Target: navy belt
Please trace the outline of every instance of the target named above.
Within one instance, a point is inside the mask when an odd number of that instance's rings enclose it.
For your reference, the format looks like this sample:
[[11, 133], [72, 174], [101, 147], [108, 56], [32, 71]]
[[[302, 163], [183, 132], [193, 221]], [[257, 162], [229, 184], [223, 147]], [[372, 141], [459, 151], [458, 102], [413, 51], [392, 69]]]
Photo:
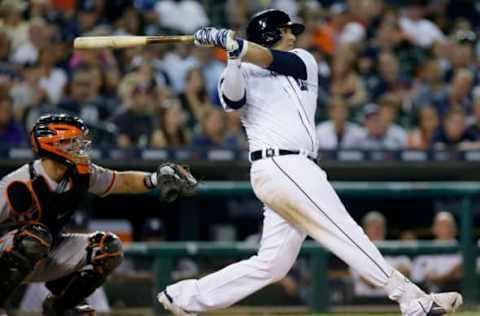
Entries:
[[[250, 159], [252, 162], [258, 160], [277, 156], [290, 155], [300, 155], [301, 153], [300, 151], [296, 150], [288, 150], [280, 149], [277, 151], [272, 148], [268, 148], [265, 150], [260, 150], [254, 151], [250, 153]], [[317, 162], [316, 158], [315, 158], [308, 155], [306, 157], [316, 163]]]

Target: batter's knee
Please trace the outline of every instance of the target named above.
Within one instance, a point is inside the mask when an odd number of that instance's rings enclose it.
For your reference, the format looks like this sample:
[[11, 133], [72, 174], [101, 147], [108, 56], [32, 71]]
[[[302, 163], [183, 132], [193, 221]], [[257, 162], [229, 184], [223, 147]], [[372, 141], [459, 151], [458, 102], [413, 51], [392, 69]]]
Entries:
[[258, 265], [262, 271], [266, 274], [270, 284], [271, 283], [277, 282], [279, 281], [285, 277], [289, 271], [291, 267], [291, 265], [285, 265], [283, 262], [271, 260], [262, 260], [262, 258], [259, 258]]
[[271, 271], [271, 278], [272, 282], [277, 282], [284, 278], [288, 273], [290, 269], [290, 267], [286, 268], [284, 266], [280, 265], [281, 266], [275, 266], [275, 264], [273, 268]]
[[24, 256], [26, 258], [33, 263], [35, 263], [41, 259], [47, 256], [51, 246], [53, 238], [47, 227], [41, 224], [28, 224], [18, 229], [18, 230], [15, 234], [13, 240], [13, 250]]
[[87, 250], [87, 262], [91, 264], [95, 269], [97, 271], [105, 275], [110, 274], [115, 268], [119, 266], [123, 259], [123, 250], [121, 241], [116, 235], [110, 232], [105, 232], [97, 231], [89, 236]]

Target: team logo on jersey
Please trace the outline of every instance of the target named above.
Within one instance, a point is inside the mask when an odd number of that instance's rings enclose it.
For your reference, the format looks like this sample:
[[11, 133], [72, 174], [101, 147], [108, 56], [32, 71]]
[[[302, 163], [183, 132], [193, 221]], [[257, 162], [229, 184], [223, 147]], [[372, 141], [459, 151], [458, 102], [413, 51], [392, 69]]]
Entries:
[[299, 79], [295, 79], [295, 80], [297, 83], [301, 91], [308, 91], [308, 87], [306, 81], [304, 80]]

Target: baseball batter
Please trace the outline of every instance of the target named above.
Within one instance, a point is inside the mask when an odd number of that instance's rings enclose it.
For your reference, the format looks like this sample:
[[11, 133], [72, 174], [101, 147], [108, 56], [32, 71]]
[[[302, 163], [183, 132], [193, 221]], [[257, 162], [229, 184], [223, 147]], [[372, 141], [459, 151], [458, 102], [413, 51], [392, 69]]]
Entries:
[[0, 227], [8, 232], [0, 239], [0, 315], [7, 315], [5, 308], [9, 297], [22, 282], [46, 282], [46, 286], [51, 293], [43, 303], [43, 315], [48, 316], [59, 316], [92, 315], [95, 311], [83, 301], [97, 289], [120, 263], [123, 256], [121, 242], [113, 233], [98, 231], [91, 234], [64, 234], [62, 229], [88, 193], [104, 196], [113, 193], [143, 193], [158, 186], [162, 199], [170, 201], [180, 195], [189, 195], [195, 190], [196, 181], [187, 170], [171, 163], [161, 164], [155, 173], [131, 171], [119, 172], [101, 167], [91, 162], [88, 156], [89, 139], [87, 127], [81, 119], [64, 114], [51, 114], [40, 118], [33, 127], [31, 137], [33, 149], [40, 159], [32, 161], [9, 174], [0, 180]]
[[248, 259], [234, 264], [198, 280], [185, 280], [169, 286], [158, 295], [159, 302], [176, 315], [193, 315], [197, 313], [227, 307], [271, 283], [283, 279], [296, 259], [304, 239], [308, 235], [342, 259], [372, 284], [384, 289], [389, 298], [399, 303], [402, 314], [408, 316], [442, 315], [453, 311], [462, 304], [462, 296], [457, 293], [426, 294], [386, 262], [378, 250], [351, 217], [329, 183], [325, 172], [316, 164], [317, 144], [314, 121], [317, 95], [317, 64], [310, 52], [294, 48], [296, 38], [304, 29], [303, 25], [292, 22], [287, 14], [278, 10], [267, 10], [254, 15], [247, 26], [247, 39], [235, 38], [232, 31], [207, 27], [196, 32], [194, 36], [196, 45], [220, 47], [228, 51], [229, 59], [219, 83], [219, 94], [226, 111], [239, 110], [249, 140], [251, 167], [251, 184], [256, 195], [264, 204], [263, 236], [258, 254]]

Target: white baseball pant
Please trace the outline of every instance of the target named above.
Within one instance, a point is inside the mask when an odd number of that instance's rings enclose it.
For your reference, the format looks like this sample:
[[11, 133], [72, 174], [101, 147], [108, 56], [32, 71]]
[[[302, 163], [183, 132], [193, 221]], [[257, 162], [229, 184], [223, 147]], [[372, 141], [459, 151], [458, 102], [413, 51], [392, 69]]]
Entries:
[[327, 179], [326, 173], [312, 161], [301, 155], [286, 155], [254, 161], [251, 165], [251, 183], [256, 196], [265, 204], [264, 221], [261, 243], [258, 254], [248, 259], [230, 265], [219, 271], [197, 280], [184, 280], [167, 287], [167, 291], [177, 305], [186, 311], [201, 312], [228, 307], [265, 286], [281, 279], [287, 274], [297, 257], [303, 242], [307, 234], [347, 263], [363, 277], [376, 286], [385, 288], [389, 297], [401, 303], [424, 293], [392, 268], [384, 259], [378, 250], [348, 213]]

